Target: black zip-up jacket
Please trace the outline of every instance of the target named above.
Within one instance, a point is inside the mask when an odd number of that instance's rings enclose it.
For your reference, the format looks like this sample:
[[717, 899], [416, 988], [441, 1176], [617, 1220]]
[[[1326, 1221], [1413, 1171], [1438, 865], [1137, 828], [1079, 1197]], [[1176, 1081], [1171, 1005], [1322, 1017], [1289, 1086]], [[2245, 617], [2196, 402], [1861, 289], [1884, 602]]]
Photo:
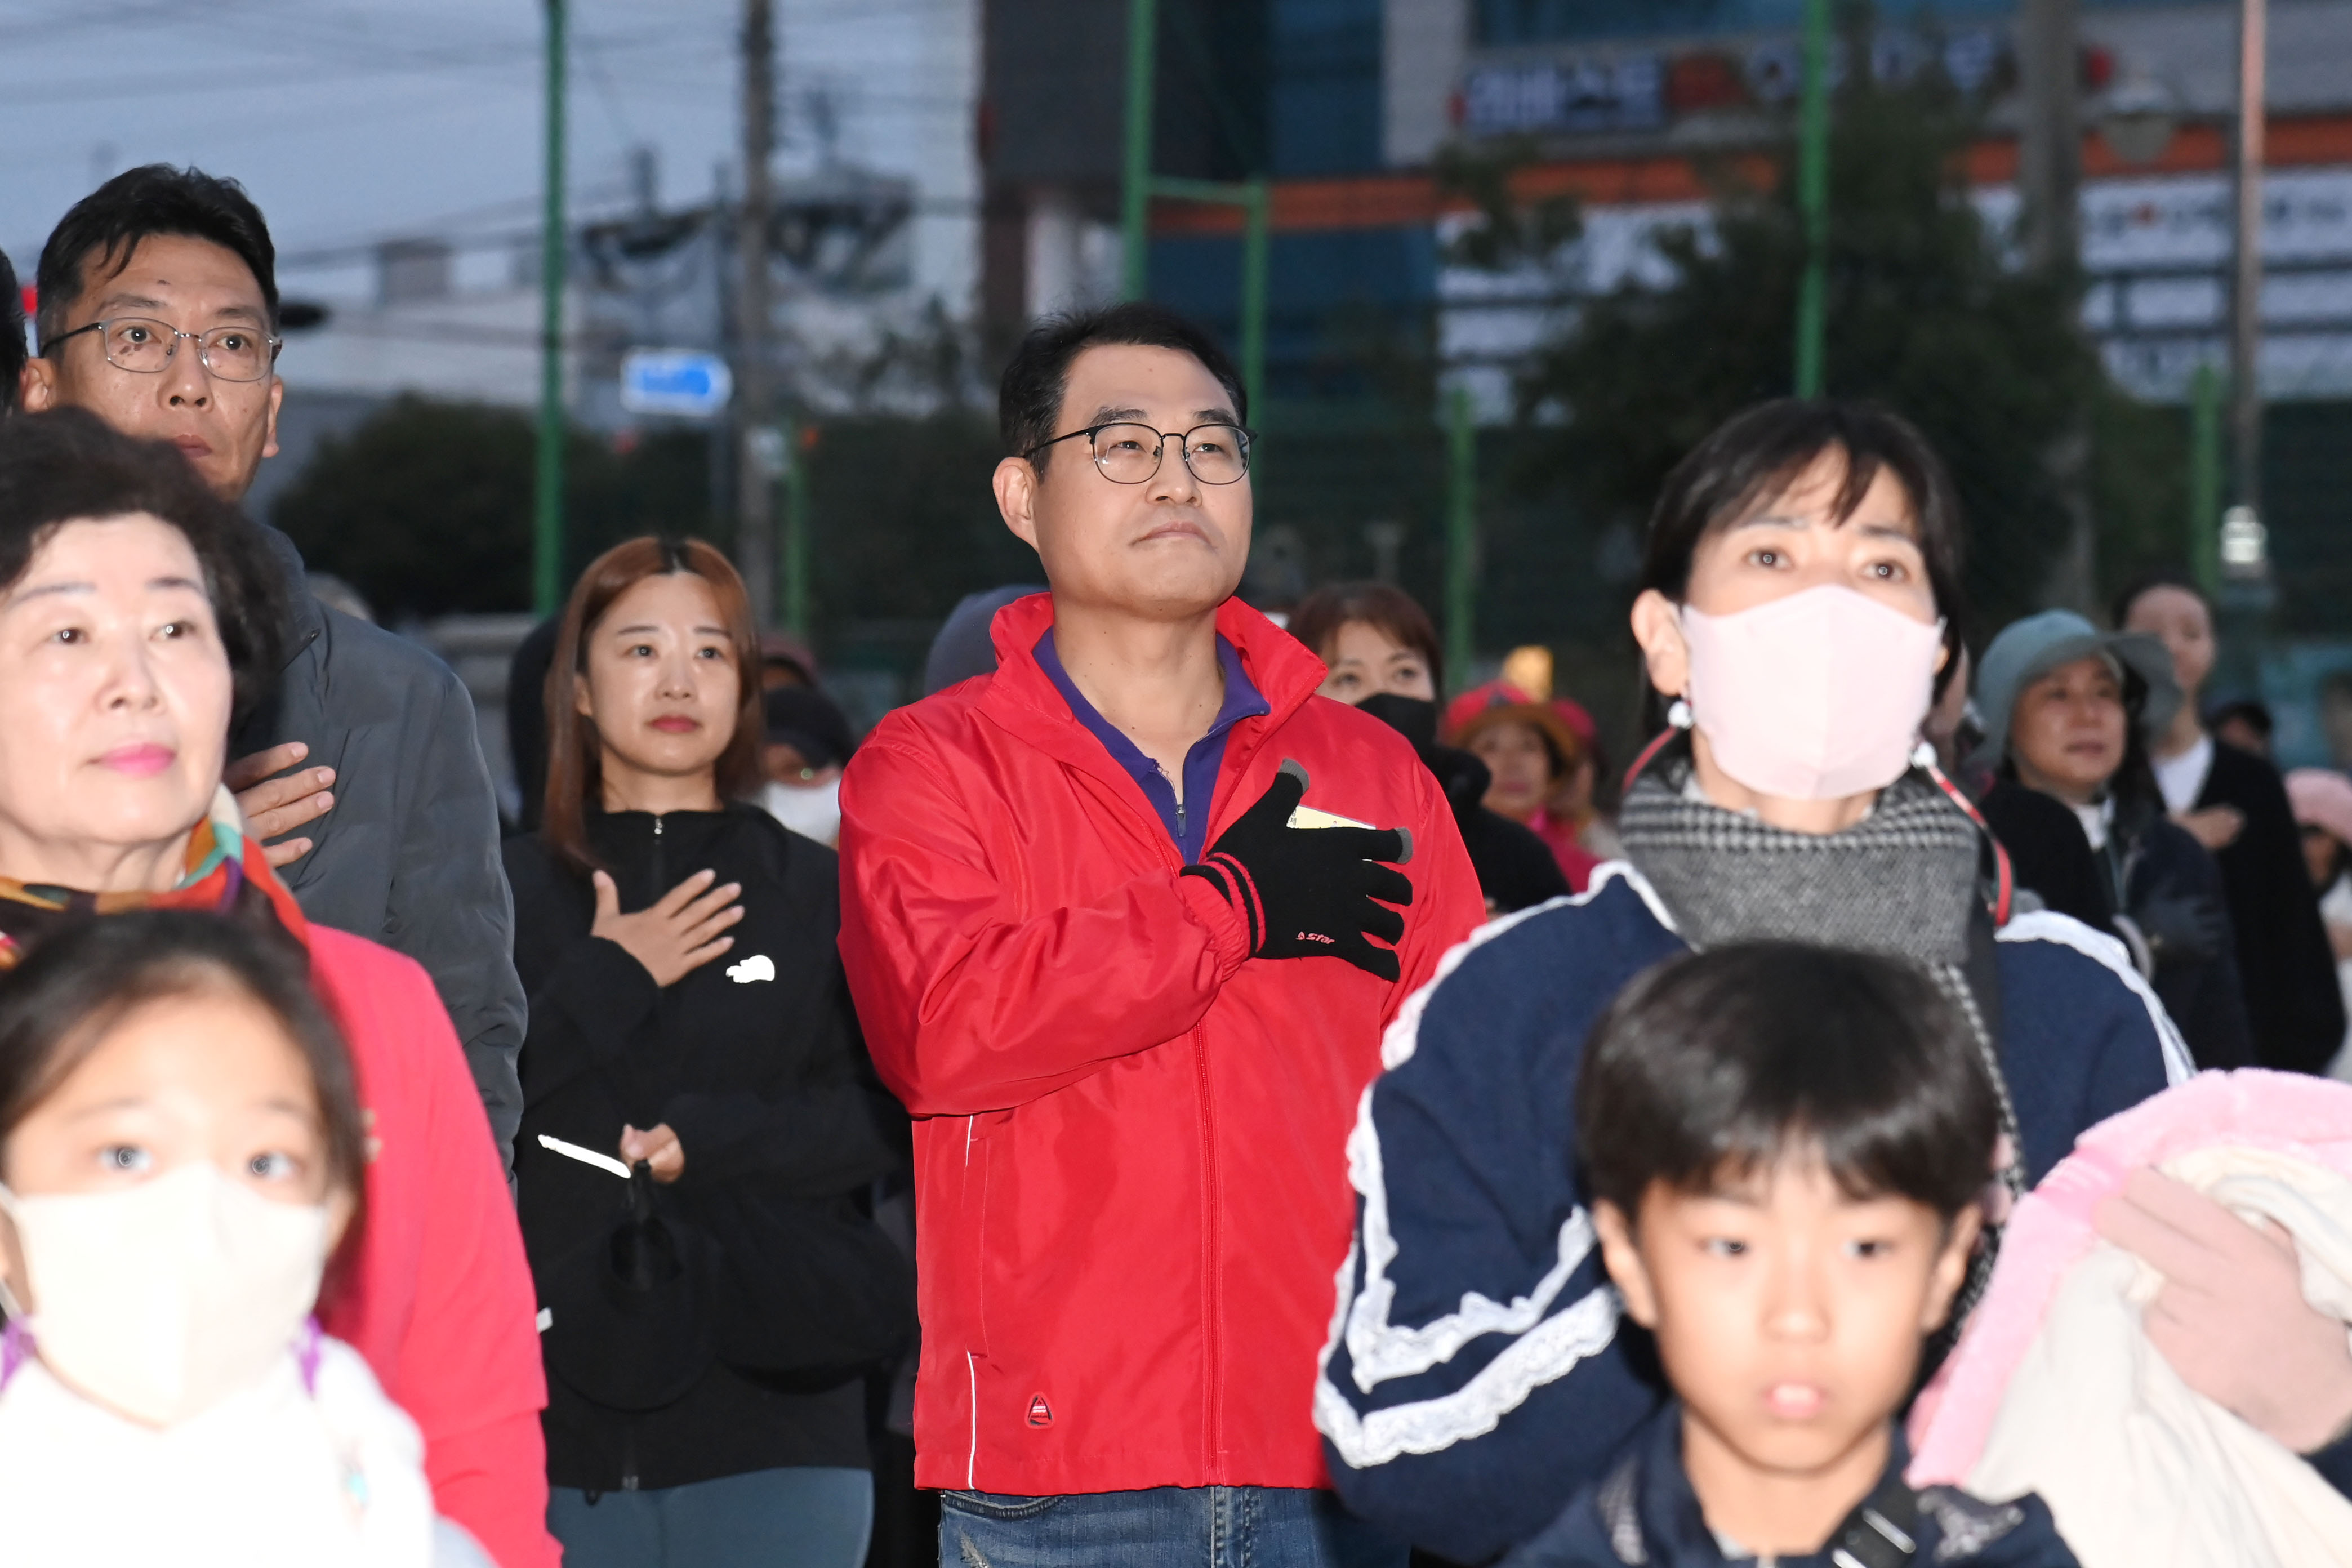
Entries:
[[[522, 1226], [540, 1296], [551, 1394], [545, 1418], [551, 1482], [591, 1491], [662, 1488], [783, 1466], [867, 1466], [862, 1372], [898, 1351], [912, 1329], [911, 1268], [869, 1218], [871, 1184], [904, 1163], [905, 1116], [873, 1079], [837, 954], [838, 876], [835, 854], [740, 803], [718, 812], [590, 815], [588, 844], [615, 880], [623, 910], [642, 910], [698, 869], [743, 885], [732, 949], [665, 989], [620, 945], [593, 936], [593, 885], [535, 835], [509, 840], [505, 859], [517, 902], [517, 961], [532, 1002], [521, 1070], [526, 1106], [516, 1153]], [[615, 1157], [624, 1124], [676, 1131], [686, 1162], [676, 1184], [632, 1180], [545, 1146], [543, 1137]], [[652, 1210], [632, 1224], [632, 1198]]]
[[[2018, 886], [2033, 889], [2052, 908], [2116, 935], [2115, 916], [2126, 916], [2153, 952], [2152, 984], [2200, 1069], [2229, 1069], [2254, 1063], [2246, 999], [2221, 873], [2198, 839], [2166, 817], [2160, 801], [2129, 795], [2119, 797], [2105, 847], [2092, 851], [2078, 818], [2063, 802], [2005, 778], [1985, 795], [1979, 809], [2011, 856]], [[2167, 940], [2172, 921], [2189, 912], [2212, 940], [2182, 946]]]
[[232, 737], [232, 758], [298, 740], [310, 747], [301, 767], [333, 767], [335, 805], [323, 817], [295, 831], [315, 847], [279, 873], [309, 921], [379, 942], [425, 966], [453, 1021], [503, 1158], [512, 1141], [521, 1108], [516, 1058], [524, 1036], [524, 991], [511, 958], [512, 907], [499, 865], [499, 816], [469, 694], [449, 667], [416, 643], [324, 605], [306, 589], [300, 553], [281, 531], [261, 530], [287, 576], [293, 614], [278, 689]]
[[2257, 1066], [2323, 1074], [2345, 1037], [2346, 1018], [2333, 954], [2310, 890], [2295, 822], [2278, 771], [2263, 760], [2217, 739], [2211, 767], [2195, 805], [2198, 809], [2230, 805], [2243, 814], [2244, 826], [2232, 842], [2215, 854], [2229, 905]]

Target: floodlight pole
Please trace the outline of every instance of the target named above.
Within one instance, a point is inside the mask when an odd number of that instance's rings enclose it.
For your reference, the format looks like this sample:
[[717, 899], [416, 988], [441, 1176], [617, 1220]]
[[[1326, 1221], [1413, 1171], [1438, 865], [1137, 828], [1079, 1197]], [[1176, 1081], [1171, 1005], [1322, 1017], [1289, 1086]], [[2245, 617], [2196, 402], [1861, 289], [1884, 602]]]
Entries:
[[1457, 685], [1465, 681], [1475, 648], [1474, 619], [1477, 569], [1476, 492], [1476, 439], [1469, 389], [1457, 384], [1448, 393], [1448, 464], [1445, 597], [1447, 664]]
[[810, 637], [809, 488], [808, 464], [815, 446], [816, 429], [793, 421], [784, 426], [786, 468], [783, 476], [784, 505], [782, 572], [782, 620], [784, 630], [805, 643]]
[[1252, 418], [1265, 420], [1264, 374], [1270, 216], [1270, 186], [1262, 174], [1244, 183], [1246, 223], [1243, 255], [1240, 343], [1244, 390]]
[[1244, 214], [1239, 342], [1244, 393], [1253, 418], [1262, 420], [1271, 195], [1270, 183], [1261, 175], [1238, 184], [1165, 176], [1145, 178], [1144, 187], [1150, 195], [1178, 201], [1239, 206]]
[[1129, 0], [1128, 69], [1122, 195], [1122, 299], [1142, 300], [1148, 288], [1148, 218], [1150, 197], [1158, 0]]
[[542, 617], [556, 614], [563, 601], [564, 474], [565, 414], [562, 380], [562, 341], [567, 264], [565, 203], [565, 105], [566, 85], [565, 0], [546, 0], [544, 197], [541, 251], [541, 392], [537, 437], [532, 580], [534, 610]]
[[1808, 399], [1821, 395], [1823, 380], [1828, 226], [1830, 0], [1805, 0], [1801, 138], [1798, 174], [1798, 201], [1805, 247], [1805, 264], [1801, 283], [1795, 347], [1795, 393]]

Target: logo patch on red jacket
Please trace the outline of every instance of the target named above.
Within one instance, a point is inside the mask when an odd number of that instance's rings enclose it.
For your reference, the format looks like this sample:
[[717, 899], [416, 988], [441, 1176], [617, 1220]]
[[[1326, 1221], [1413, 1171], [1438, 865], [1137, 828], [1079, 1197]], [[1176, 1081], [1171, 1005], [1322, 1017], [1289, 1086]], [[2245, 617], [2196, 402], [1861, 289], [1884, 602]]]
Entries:
[[1025, 1418], [1028, 1425], [1036, 1428], [1049, 1428], [1054, 1423], [1054, 1415], [1043, 1394], [1034, 1395], [1028, 1405]]

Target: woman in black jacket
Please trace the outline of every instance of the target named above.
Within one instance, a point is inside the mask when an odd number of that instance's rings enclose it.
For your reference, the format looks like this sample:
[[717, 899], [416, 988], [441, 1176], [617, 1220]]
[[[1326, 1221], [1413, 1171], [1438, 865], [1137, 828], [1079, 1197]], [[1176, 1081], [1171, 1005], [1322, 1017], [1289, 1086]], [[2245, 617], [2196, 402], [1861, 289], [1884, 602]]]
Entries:
[[625, 1564], [685, 1568], [751, 1561], [852, 1568], [863, 1560], [871, 1516], [864, 1374], [896, 1351], [911, 1330], [911, 1277], [906, 1260], [869, 1217], [872, 1184], [901, 1163], [904, 1116], [874, 1082], [837, 961], [837, 860], [739, 797], [757, 787], [757, 649], [742, 585], [722, 555], [707, 544], [640, 539], [614, 548], [588, 568], [567, 606], [546, 688], [551, 740], [543, 825], [505, 851], [516, 900], [517, 963], [531, 997], [518, 1163], [522, 1225], [541, 1305], [551, 1527], [574, 1568]]
[[[2252, 1047], [2220, 872], [2199, 841], [2168, 817], [2147, 761], [2146, 737], [2165, 723], [2179, 697], [2162, 646], [2151, 637], [2100, 632], [2071, 611], [2053, 610], [2014, 623], [1993, 640], [1982, 662], [1977, 695], [1988, 734], [1978, 759], [1993, 768], [1996, 782], [1981, 802], [1982, 813], [2011, 854], [2018, 885], [2044, 894], [2045, 902], [2122, 937], [2180, 1031], [2200, 1068], [2223, 1069], [2250, 1064]], [[2051, 801], [2073, 814], [2080, 828], [2074, 840], [2037, 827]], [[2074, 890], [2085, 843], [2095, 872], [2083, 891]]]
[[1355, 583], [1316, 588], [1292, 612], [1286, 627], [1320, 658], [1330, 670], [1318, 694], [1360, 708], [1394, 728], [1412, 742], [1446, 795], [1491, 914], [1508, 913], [1570, 894], [1569, 883], [1549, 847], [1533, 830], [1483, 805], [1492, 777], [1486, 764], [1468, 752], [1438, 743], [1441, 655], [1434, 628], [1422, 606], [1402, 590], [1384, 583]]

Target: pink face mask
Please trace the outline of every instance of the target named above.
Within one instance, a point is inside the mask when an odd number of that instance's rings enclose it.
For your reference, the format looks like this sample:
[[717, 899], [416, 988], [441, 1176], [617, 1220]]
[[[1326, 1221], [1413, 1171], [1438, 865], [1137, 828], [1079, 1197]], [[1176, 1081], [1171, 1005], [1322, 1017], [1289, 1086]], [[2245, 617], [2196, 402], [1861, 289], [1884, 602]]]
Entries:
[[1943, 623], [1922, 624], [1850, 588], [1824, 584], [1732, 615], [1712, 617], [1685, 605], [1679, 615], [1689, 661], [1686, 699], [1695, 726], [1706, 735], [1715, 762], [1735, 781], [1762, 795], [1788, 799], [1839, 799], [1882, 788], [1904, 773], [1929, 708]]

